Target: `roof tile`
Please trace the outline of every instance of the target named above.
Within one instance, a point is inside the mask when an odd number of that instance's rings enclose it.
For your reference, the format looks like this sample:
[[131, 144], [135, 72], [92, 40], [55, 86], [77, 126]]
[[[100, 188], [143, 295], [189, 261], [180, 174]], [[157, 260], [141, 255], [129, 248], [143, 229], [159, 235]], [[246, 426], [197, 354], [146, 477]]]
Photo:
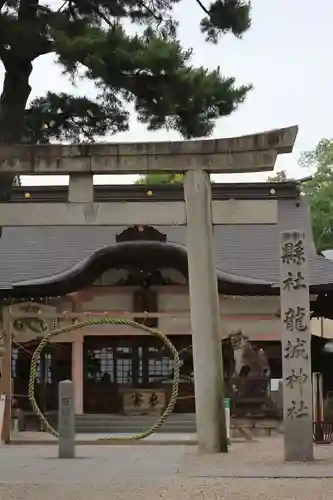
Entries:
[[[214, 227], [214, 233], [217, 269], [245, 277], [261, 279], [274, 282], [279, 282], [279, 231], [295, 229], [304, 231], [309, 245], [310, 284], [333, 283], [333, 262], [325, 258], [316, 255], [312, 236], [308, 207], [305, 199], [292, 200], [280, 199], [278, 203], [279, 225], [218, 225]], [[116, 235], [127, 228], [120, 226], [107, 227], [103, 226], [87, 227], [36, 227], [4, 228], [0, 243], [0, 287], [2, 288], [19, 281], [50, 276], [64, 271], [97, 249], [115, 242]], [[182, 226], [154, 226], [160, 231], [167, 234], [167, 241], [186, 245], [186, 229]]]

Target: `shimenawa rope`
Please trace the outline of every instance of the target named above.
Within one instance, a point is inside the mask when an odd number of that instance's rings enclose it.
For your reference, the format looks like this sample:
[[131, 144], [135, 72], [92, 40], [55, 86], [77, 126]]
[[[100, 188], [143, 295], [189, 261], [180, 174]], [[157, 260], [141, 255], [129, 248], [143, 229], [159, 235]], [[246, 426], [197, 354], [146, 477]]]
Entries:
[[166, 419], [172, 412], [175, 406], [177, 400], [180, 374], [180, 359], [177, 350], [167, 337], [159, 330], [150, 328], [144, 325], [131, 320], [111, 318], [96, 318], [69, 325], [59, 329], [49, 331], [43, 338], [33, 354], [31, 362], [28, 395], [33, 410], [44, 426], [44, 428], [57, 438], [60, 434], [54, 429], [40, 409], [35, 398], [35, 383], [37, 371], [37, 365], [40, 355], [43, 350], [53, 337], [89, 326], [107, 324], [126, 325], [146, 332], [160, 339], [166, 346], [173, 355], [174, 365], [174, 373], [171, 397], [164, 411], [155, 424], [145, 431], [135, 435], [115, 437], [111, 436], [100, 438], [98, 440], [113, 440], [118, 441], [120, 440], [133, 441], [141, 440], [155, 433], [158, 428], [162, 426]]

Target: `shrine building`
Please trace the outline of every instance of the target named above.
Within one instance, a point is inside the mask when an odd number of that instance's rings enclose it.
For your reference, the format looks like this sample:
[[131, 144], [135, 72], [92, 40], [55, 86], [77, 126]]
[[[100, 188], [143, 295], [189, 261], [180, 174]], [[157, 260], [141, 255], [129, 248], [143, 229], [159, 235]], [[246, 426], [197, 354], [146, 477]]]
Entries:
[[[181, 352], [191, 356], [191, 334], [187, 272], [186, 226], [153, 226], [128, 226], [6, 227], [2, 229], [0, 241], [0, 291], [3, 307], [10, 307], [19, 318], [20, 311], [41, 311], [41, 318], [13, 320], [12, 370], [14, 392], [21, 408], [28, 410], [27, 389], [31, 356], [45, 328], [43, 311], [56, 316], [54, 327], [67, 324], [57, 316], [65, 311], [74, 314], [90, 313], [92, 317], [107, 313], [119, 317], [129, 317], [164, 332]], [[230, 216], [226, 223], [214, 226], [216, 266], [220, 301], [221, 327], [221, 340], [238, 328], [253, 342], [264, 349], [268, 357], [273, 379], [281, 378], [281, 359], [279, 303], [279, 235], [281, 231], [296, 229], [304, 232], [308, 249], [311, 309], [316, 318], [330, 318], [333, 295], [333, 262], [315, 252], [307, 200], [301, 196], [299, 182], [273, 183], [212, 184], [212, 200], [224, 200], [228, 203]], [[86, 328], [56, 337], [47, 347], [39, 366], [36, 386], [45, 411], [56, 411], [58, 382], [67, 377], [74, 381], [76, 414], [124, 413], [124, 395], [128, 390], [153, 388], [157, 391], [169, 386], [164, 382], [172, 377], [172, 360], [156, 338], [124, 325], [105, 325]], [[182, 185], [140, 186], [121, 186], [95, 186], [95, 201], [139, 201], [145, 213], [154, 210], [154, 202], [183, 200]], [[11, 202], [26, 200], [27, 189], [32, 201], [40, 203], [41, 211], [45, 202], [67, 201], [67, 187], [18, 187], [13, 190]], [[184, 397], [177, 402], [176, 412], [190, 412], [194, 410], [194, 399]], [[193, 383], [187, 378], [181, 382], [180, 395], [193, 395]], [[312, 333], [321, 336], [323, 320], [312, 319]], [[245, 217], [241, 223], [231, 215], [245, 208]], [[333, 378], [325, 383], [333, 388]]]

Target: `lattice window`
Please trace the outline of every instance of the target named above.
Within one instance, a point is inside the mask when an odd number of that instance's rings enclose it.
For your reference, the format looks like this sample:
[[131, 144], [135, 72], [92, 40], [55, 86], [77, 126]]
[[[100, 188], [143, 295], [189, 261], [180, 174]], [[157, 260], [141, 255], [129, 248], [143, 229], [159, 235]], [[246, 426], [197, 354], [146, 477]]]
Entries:
[[108, 348], [95, 349], [87, 351], [86, 370], [86, 377], [88, 380], [92, 380], [96, 382], [107, 382], [114, 383], [114, 357], [113, 348]]
[[160, 379], [166, 379], [172, 374], [173, 366], [173, 360], [167, 357], [161, 358], [151, 358], [148, 360], [148, 364], [149, 382], [156, 382]]
[[[44, 383], [51, 384], [52, 382], [52, 355], [49, 353], [45, 354], [44, 363], [44, 377], [42, 377], [42, 366], [39, 358], [37, 359], [36, 364], [36, 384], [41, 384], [44, 379]], [[12, 352], [12, 378], [15, 379], [18, 377], [18, 366], [20, 362], [20, 352], [18, 347], [13, 347]], [[21, 360], [22, 364], [24, 360]], [[28, 378], [29, 376], [28, 372], [27, 374]]]
[[43, 377], [42, 368], [42, 363], [40, 362], [40, 358], [37, 360], [36, 365], [36, 384], [46, 383], [47, 384], [51, 384], [52, 382], [52, 355], [50, 354], [45, 354], [44, 363], [44, 375]]
[[133, 372], [132, 359], [128, 358], [118, 358], [117, 361], [117, 383], [120, 384], [132, 384]]

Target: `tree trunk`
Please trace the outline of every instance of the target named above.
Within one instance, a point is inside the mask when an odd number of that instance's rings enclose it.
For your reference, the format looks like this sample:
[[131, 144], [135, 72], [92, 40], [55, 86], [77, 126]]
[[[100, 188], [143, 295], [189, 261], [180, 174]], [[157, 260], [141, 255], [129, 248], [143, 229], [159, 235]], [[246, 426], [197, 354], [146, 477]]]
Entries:
[[[29, 61], [16, 61], [5, 65], [6, 70], [2, 94], [0, 98], [0, 143], [21, 143], [24, 124], [24, 117], [26, 105], [31, 91], [29, 80], [32, 69], [32, 63]], [[14, 177], [12, 175], [0, 174], [0, 200], [5, 200], [9, 198]]]

